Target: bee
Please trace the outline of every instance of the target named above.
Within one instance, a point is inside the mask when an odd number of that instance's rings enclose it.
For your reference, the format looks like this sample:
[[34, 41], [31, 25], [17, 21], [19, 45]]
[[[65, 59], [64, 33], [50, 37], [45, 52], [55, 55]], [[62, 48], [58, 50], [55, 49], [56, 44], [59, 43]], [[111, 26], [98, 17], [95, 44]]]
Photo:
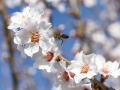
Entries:
[[70, 37], [68, 35], [59, 33], [54, 33], [54, 37], [59, 40], [61, 40], [61, 45], [63, 45], [63, 40], [68, 39]]

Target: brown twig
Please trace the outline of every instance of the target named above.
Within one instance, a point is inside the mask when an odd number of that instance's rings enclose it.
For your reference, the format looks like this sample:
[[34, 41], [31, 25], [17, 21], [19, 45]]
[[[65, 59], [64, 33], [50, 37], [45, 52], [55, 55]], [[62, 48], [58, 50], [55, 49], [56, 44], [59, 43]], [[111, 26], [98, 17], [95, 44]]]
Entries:
[[92, 80], [91, 78], [92, 84], [92, 89], [95, 90], [109, 90], [109, 88], [107, 87], [102, 83], [94, 78]]
[[12, 76], [11, 74], [13, 81], [13, 90], [17, 90], [18, 81], [17, 76], [15, 69], [14, 59], [14, 55], [13, 44], [11, 34], [7, 27], [8, 27], [8, 16], [6, 8], [4, 4], [4, 0], [0, 0], [0, 4], [1, 8], [0, 11], [3, 18], [3, 29], [6, 42], [8, 49], [9, 55], [8, 60], [10, 65]]

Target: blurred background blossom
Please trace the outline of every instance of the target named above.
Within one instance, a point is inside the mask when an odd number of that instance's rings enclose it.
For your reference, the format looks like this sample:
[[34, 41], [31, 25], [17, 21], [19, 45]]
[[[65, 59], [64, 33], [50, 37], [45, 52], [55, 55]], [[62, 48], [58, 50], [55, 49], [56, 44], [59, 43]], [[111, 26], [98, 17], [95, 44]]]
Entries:
[[[42, 8], [46, 10], [45, 17], [52, 23], [54, 30], [56, 30], [66, 34], [70, 37], [68, 40], [64, 40], [63, 44], [61, 47], [61, 49], [65, 57], [69, 59], [73, 59], [74, 55], [78, 52], [82, 50], [87, 54], [92, 53], [100, 54], [104, 56], [107, 60], [115, 60], [120, 62], [120, 0], [0, 0], [0, 37], [1, 35], [0, 42], [0, 90], [14, 90], [14, 84], [16, 84], [18, 89], [19, 90], [59, 90], [59, 87], [57, 87], [53, 86], [53, 82], [47, 78], [50, 77], [45, 74], [46, 73], [41, 73], [41, 71], [34, 68], [33, 69], [33, 65], [34, 61], [31, 58], [26, 56], [25, 54], [21, 53], [16, 49], [16, 45], [13, 44], [12, 41], [13, 34], [8, 31], [5, 30], [7, 26], [6, 22], [7, 23], [9, 23], [9, 18], [13, 13], [17, 11], [21, 11], [22, 9], [28, 5], [31, 6], [35, 6], [36, 4], [37, 9]], [[116, 80], [112, 79], [112, 80], [107, 82], [106, 80], [105, 84], [109, 86], [113, 85], [113, 86], [116, 90], [120, 90], [120, 79]], [[14, 71], [14, 75], [13, 77], [13, 73]], [[85, 89], [80, 89], [83, 90]]]

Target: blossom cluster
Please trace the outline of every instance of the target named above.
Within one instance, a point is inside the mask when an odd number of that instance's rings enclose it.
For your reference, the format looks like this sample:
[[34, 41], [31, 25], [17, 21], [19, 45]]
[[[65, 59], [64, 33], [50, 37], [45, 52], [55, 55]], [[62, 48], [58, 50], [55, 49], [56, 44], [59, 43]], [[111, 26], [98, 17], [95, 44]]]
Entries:
[[91, 84], [92, 86], [92, 79], [94, 79], [97, 75], [101, 75], [104, 80], [111, 78], [117, 78], [120, 76], [120, 72], [119, 63], [120, 62], [114, 61], [115, 62], [107, 61], [100, 55], [95, 54], [85, 55], [82, 51], [77, 53], [76, 54], [73, 60], [68, 60], [64, 58], [58, 46], [54, 37], [54, 31], [52, 30], [52, 26], [45, 14], [44, 10], [38, 10], [35, 6], [33, 7], [29, 6], [25, 8], [24, 8], [22, 12], [20, 12], [14, 13], [10, 20], [10, 25], [9, 23], [8, 29], [12, 30], [14, 34], [14, 43], [17, 44], [17, 48], [23, 53], [33, 58], [34, 61], [35, 59], [34, 67], [35, 67], [41, 70], [49, 75], [51, 80], [53, 80], [55, 85], [57, 85], [63, 90], [67, 90], [74, 89], [80, 87], [79, 88], [86, 84], [89, 85], [89, 89], [92, 89]]

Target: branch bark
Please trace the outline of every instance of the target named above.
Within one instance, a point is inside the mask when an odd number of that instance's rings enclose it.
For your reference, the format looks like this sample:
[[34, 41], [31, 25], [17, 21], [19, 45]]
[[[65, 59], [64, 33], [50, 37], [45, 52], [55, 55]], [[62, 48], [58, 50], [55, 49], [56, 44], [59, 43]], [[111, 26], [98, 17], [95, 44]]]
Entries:
[[11, 74], [13, 81], [13, 90], [17, 90], [18, 82], [17, 74], [15, 70], [14, 56], [14, 52], [12, 39], [11, 34], [7, 27], [8, 27], [8, 16], [6, 8], [4, 4], [4, 0], [0, 0], [0, 5], [1, 9], [0, 7], [0, 12], [3, 18], [3, 30], [6, 42], [8, 49], [9, 54], [8, 61], [9, 62], [12, 75]]

